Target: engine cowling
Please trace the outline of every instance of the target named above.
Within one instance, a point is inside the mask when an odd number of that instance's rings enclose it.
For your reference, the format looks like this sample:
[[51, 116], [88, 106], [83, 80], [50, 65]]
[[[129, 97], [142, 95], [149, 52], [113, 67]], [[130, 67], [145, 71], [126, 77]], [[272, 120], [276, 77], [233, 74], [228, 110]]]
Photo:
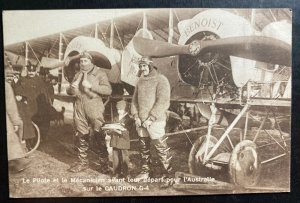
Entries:
[[[203, 55], [193, 56], [182, 55], [178, 58], [178, 71], [181, 79], [186, 83], [196, 87], [200, 87], [204, 85], [210, 86], [219, 84], [225, 81], [229, 84], [239, 87], [243, 86], [249, 79], [249, 74], [245, 73], [245, 71], [250, 70], [255, 66], [255, 61], [250, 60], [246, 60], [242, 58], [214, 53], [207, 53]], [[247, 20], [241, 17], [226, 11], [216, 9], [214, 10], [208, 10], [200, 13], [191, 19], [189, 20], [181, 21], [178, 26], [181, 36], [179, 40], [179, 44], [183, 45], [191, 43], [194, 40], [214, 40], [219, 38], [223, 38], [239, 36], [248, 36], [253, 35], [255, 31]]]

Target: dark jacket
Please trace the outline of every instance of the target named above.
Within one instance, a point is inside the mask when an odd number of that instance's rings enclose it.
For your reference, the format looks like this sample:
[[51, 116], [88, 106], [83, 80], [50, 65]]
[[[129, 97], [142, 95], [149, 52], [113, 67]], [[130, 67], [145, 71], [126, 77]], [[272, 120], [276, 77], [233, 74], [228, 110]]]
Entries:
[[129, 132], [131, 131], [134, 122], [132, 118], [130, 118], [128, 114], [120, 120], [119, 120], [117, 116], [114, 120], [114, 122], [120, 123], [122, 126], [126, 128], [126, 130], [121, 132], [123, 133], [121, 135], [115, 132], [111, 132], [111, 139], [110, 146], [114, 148], [121, 149], [130, 149], [130, 137]]
[[[21, 77], [18, 82], [14, 87], [14, 91], [16, 96], [18, 95], [23, 97], [23, 101], [27, 100], [27, 103], [31, 117], [37, 113], [38, 113], [38, 100], [44, 101], [48, 101], [48, 95], [46, 94], [44, 81], [38, 76], [31, 78], [27, 76], [28, 77]], [[44, 97], [43, 98], [43, 99], [40, 98]]]

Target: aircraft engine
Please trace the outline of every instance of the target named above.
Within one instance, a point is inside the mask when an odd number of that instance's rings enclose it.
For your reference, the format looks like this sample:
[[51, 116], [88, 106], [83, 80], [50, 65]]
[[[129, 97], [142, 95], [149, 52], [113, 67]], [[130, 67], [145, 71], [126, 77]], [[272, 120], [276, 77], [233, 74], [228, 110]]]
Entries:
[[[195, 87], [214, 86], [212, 87], [222, 86], [233, 87], [237, 86], [239, 87], [245, 84], [249, 80], [243, 75], [235, 76], [241, 73], [245, 73], [246, 67], [253, 67], [256, 63], [251, 60], [247, 60], [240, 58], [218, 53], [207, 52], [196, 56], [186, 55], [180, 55], [178, 59], [178, 69], [179, 75], [183, 82], [184, 82]], [[178, 45], [185, 45], [197, 40], [205, 41], [210, 40], [214, 40], [222, 38], [241, 36], [248, 36], [253, 35], [255, 31], [247, 20], [239, 16], [233, 14], [229, 12], [215, 9], [217, 10], [208, 10], [200, 13], [191, 19], [179, 22], [178, 27], [181, 35]]]

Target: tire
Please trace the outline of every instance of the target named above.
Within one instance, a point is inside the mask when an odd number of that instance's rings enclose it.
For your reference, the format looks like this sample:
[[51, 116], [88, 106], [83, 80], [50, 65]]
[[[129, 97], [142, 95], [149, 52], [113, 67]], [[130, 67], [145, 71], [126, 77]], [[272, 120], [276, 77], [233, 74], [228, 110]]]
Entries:
[[25, 156], [27, 156], [31, 154], [39, 147], [40, 141], [40, 131], [38, 126], [33, 122], [32, 123], [32, 124], [35, 130], [35, 137], [30, 139], [26, 140], [26, 148], [27, 152], [26, 152]]

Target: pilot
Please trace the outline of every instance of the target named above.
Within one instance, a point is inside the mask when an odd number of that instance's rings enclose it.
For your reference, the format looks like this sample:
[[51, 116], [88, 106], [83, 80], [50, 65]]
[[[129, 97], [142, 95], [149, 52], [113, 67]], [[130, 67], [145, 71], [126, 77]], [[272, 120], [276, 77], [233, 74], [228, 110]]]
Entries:
[[111, 95], [112, 89], [108, 79], [107, 74], [98, 67], [94, 65], [93, 58], [89, 52], [83, 52], [80, 56], [80, 71], [76, 74], [72, 83], [67, 89], [67, 93], [71, 95], [76, 95], [76, 99], [74, 105], [74, 120], [76, 131], [76, 144], [78, 151], [79, 162], [70, 167], [69, 171], [76, 173], [84, 170], [88, 168], [87, 152], [89, 148], [89, 143], [90, 125], [94, 134], [94, 141], [97, 148], [96, 152], [99, 156], [100, 172], [105, 173], [109, 173], [108, 160], [108, 153], [105, 140], [105, 135], [101, 128], [104, 123], [104, 119], [103, 114], [105, 109], [101, 95]]
[[150, 169], [149, 165], [150, 161], [150, 142], [152, 142], [163, 165], [164, 169], [164, 176], [170, 177], [174, 173], [170, 163], [172, 158], [169, 152], [168, 146], [166, 142], [165, 133], [166, 120], [167, 116], [166, 114], [170, 104], [170, 85], [168, 79], [163, 75], [157, 72], [157, 71], [153, 64], [151, 57], [143, 57], [139, 59], [139, 70], [141, 76], [136, 86], [132, 101], [131, 112], [135, 120], [141, 146], [140, 152], [142, 161], [142, 172], [135, 178], [139, 181], [149, 178], [150, 173]]

